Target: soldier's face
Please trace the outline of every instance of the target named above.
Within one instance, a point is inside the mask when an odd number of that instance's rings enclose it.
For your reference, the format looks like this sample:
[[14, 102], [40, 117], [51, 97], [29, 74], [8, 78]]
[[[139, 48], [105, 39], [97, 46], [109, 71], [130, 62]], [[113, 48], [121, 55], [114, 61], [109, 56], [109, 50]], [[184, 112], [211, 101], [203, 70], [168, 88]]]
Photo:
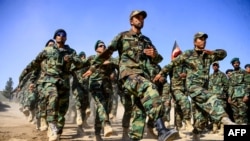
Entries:
[[240, 62], [236, 61], [233, 63], [233, 67], [236, 69], [238, 69], [240, 66]]
[[60, 32], [56, 34], [56, 39], [55, 39], [57, 43], [65, 43], [66, 39], [67, 39], [66, 35], [62, 32]]
[[249, 73], [250, 73], [250, 67], [246, 67], [246, 72]]
[[104, 52], [105, 48], [106, 48], [105, 45], [101, 44], [99, 45], [98, 46], [96, 50], [97, 53], [101, 53]]
[[199, 49], [204, 49], [206, 45], [206, 38], [204, 37], [200, 37], [202, 38], [197, 38], [194, 42], [195, 47]]
[[217, 64], [215, 64], [214, 66], [213, 64], [213, 69], [214, 71], [218, 71], [219, 68]]
[[144, 19], [142, 15], [137, 15], [133, 17], [132, 17], [131, 21], [130, 21], [132, 26], [133, 26], [138, 29], [142, 29], [144, 25]]

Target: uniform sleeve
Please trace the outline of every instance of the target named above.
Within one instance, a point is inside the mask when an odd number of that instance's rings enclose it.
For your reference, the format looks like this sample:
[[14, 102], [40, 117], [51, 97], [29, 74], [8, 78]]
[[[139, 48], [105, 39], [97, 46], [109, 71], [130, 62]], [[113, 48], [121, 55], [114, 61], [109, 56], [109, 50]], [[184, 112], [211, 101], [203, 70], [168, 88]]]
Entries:
[[40, 65], [42, 61], [46, 58], [46, 52], [44, 49], [42, 52], [38, 54], [36, 58], [29, 63], [22, 72], [20, 76], [19, 77], [19, 82], [28, 74], [33, 71], [40, 68]]
[[222, 60], [227, 56], [227, 52], [225, 50], [221, 49], [218, 49], [214, 50], [214, 53], [212, 58], [213, 62]]
[[118, 48], [122, 48], [121, 41], [121, 39], [120, 41], [122, 35], [120, 34], [116, 36], [111, 42], [106, 50], [101, 54], [96, 57], [93, 62], [90, 68], [91, 71], [95, 71], [95, 69], [101, 65], [101, 63], [102, 65], [104, 61], [109, 59], [113, 53], [113, 52], [118, 50]]

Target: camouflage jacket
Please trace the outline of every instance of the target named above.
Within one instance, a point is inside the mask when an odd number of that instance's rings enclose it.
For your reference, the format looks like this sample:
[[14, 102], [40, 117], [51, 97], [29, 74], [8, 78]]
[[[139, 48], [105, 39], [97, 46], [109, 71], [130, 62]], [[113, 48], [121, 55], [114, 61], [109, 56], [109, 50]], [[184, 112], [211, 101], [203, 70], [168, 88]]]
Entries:
[[187, 69], [186, 86], [187, 90], [192, 93], [191, 97], [195, 96], [201, 93], [197, 92], [194, 92], [195, 88], [199, 88], [200, 87], [208, 89], [208, 82], [210, 67], [213, 62], [218, 61], [224, 59], [227, 55], [226, 51], [221, 49], [218, 49], [212, 52], [215, 52], [211, 55], [206, 54], [203, 52], [192, 50], [188, 50], [171, 61], [169, 65], [164, 66], [159, 74], [163, 74], [172, 71], [174, 67], [179, 66], [183, 64], [187, 64]]
[[228, 78], [227, 78], [226, 74], [222, 72], [219, 69], [218, 72], [216, 72], [212, 73], [209, 77], [209, 90], [210, 90], [215, 94], [219, 97], [217, 98], [227, 99], [227, 95], [229, 84]]
[[[76, 54], [75, 50], [71, 48], [67, 45], [65, 45], [64, 48], [59, 48], [55, 46], [51, 47], [49, 46], [44, 48], [44, 50], [38, 54], [36, 58], [29, 64], [26, 67], [22, 72], [19, 78], [20, 82], [29, 72], [41, 69], [41, 73], [38, 77], [39, 77], [37, 81], [41, 83], [45, 82], [54, 83], [60, 83], [64, 86], [68, 88], [70, 86], [69, 81], [69, 77], [71, 73], [71, 65], [73, 64], [78, 68], [80, 68], [87, 64], [83, 63], [79, 57]], [[65, 55], [69, 55], [70, 59], [70, 61], [68, 62], [64, 61], [64, 57]]]
[[246, 83], [247, 87], [247, 92], [250, 96], [250, 73], [246, 73], [245, 78]]
[[[89, 81], [93, 81], [106, 79], [107, 81], [107, 79], [111, 81], [110, 76], [113, 72], [114, 70], [118, 69], [118, 64], [117, 60], [111, 57], [112, 58], [107, 59], [102, 65], [99, 65], [99, 66], [95, 71], [89, 78]], [[98, 55], [92, 55], [88, 57], [88, 61], [92, 64], [97, 56]]]
[[157, 64], [163, 60], [162, 56], [158, 54], [155, 58], [151, 58], [147, 56], [143, 53], [143, 49], [147, 48], [149, 44], [150, 45], [157, 51], [156, 49], [149, 38], [141, 34], [137, 34], [130, 30], [131, 31], [126, 31], [119, 34], [113, 39], [107, 49], [101, 54], [97, 57], [95, 59], [92, 64], [91, 69], [93, 71], [106, 60], [111, 56], [114, 51], [118, 51], [119, 55], [119, 78], [121, 79], [129, 75], [134, 74], [143, 74], [144, 70], [144, 66], [143, 65], [148, 59], [152, 62], [156, 64]]
[[250, 94], [248, 93], [247, 92], [247, 86], [246, 79], [247, 75], [245, 74], [247, 74], [245, 70], [241, 69], [233, 71], [230, 77], [229, 90], [229, 96], [233, 98], [236, 97], [242, 97], [247, 96]]
[[170, 74], [171, 85], [171, 89], [172, 91], [177, 90], [185, 91], [186, 90], [185, 87], [185, 82], [186, 78], [181, 78], [180, 75], [182, 73], [187, 73], [186, 69], [186, 65], [185, 64], [181, 64], [181, 65], [173, 67], [172, 71], [168, 74]]

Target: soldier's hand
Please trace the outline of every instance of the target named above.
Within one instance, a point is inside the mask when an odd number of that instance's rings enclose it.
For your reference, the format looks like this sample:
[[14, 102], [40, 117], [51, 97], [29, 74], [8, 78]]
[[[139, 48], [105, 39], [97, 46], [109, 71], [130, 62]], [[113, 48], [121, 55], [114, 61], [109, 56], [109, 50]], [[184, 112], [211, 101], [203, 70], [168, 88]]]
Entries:
[[232, 104], [232, 100], [230, 96], [228, 99], [228, 103], [231, 104]]
[[35, 88], [35, 84], [33, 83], [32, 82], [29, 86], [29, 90], [33, 90]]
[[248, 96], [244, 96], [243, 98], [243, 102], [246, 102], [244, 103], [248, 102], [249, 99]]
[[64, 61], [67, 62], [69, 62], [71, 59], [71, 55], [65, 55], [64, 57]]
[[181, 73], [178, 75], [182, 78], [186, 78], [187, 74], [186, 76], [186, 73]]
[[153, 47], [149, 46], [149, 47], [143, 50], [144, 54], [151, 57], [151, 58], [155, 58], [155, 57], [157, 53], [155, 49]]
[[212, 55], [214, 52], [210, 50], [206, 50], [204, 49], [203, 51], [205, 54]]
[[85, 78], [91, 75], [93, 73], [91, 72], [93, 71], [89, 70], [87, 71], [83, 74], [82, 75], [83, 78]]
[[154, 82], [158, 81], [161, 77], [161, 74], [157, 74], [153, 80], [153, 82]]

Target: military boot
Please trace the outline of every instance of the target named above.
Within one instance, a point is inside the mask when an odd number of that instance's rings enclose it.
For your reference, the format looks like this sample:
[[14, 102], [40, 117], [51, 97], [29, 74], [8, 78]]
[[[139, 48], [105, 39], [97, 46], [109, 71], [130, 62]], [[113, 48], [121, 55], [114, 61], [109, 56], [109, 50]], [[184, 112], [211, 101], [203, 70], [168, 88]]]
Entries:
[[55, 141], [59, 139], [58, 130], [57, 126], [55, 122], [50, 122], [49, 125], [49, 127], [48, 127], [50, 131], [49, 135], [48, 133], [49, 137], [49, 141]]
[[28, 119], [29, 122], [32, 122], [35, 116], [35, 110], [29, 110], [29, 114]]
[[40, 131], [46, 131], [48, 128], [47, 122], [45, 118], [46, 117], [41, 117], [40, 120]]
[[147, 127], [147, 137], [153, 139], [157, 139], [157, 136], [154, 132], [153, 128], [149, 127]]
[[104, 126], [104, 137], [108, 137], [112, 135], [113, 134], [113, 130], [109, 123], [106, 123]]
[[214, 134], [217, 133], [218, 128], [218, 124], [217, 123], [213, 123], [212, 133]]
[[177, 138], [178, 136], [178, 132], [174, 129], [167, 129], [164, 124], [162, 119], [160, 118], [156, 120], [155, 125], [156, 129], [158, 133], [158, 141], [171, 141]]
[[221, 122], [222, 124], [227, 125], [235, 125], [237, 124], [233, 122], [227, 117], [222, 117]]
[[100, 134], [99, 135], [95, 135], [94, 137], [94, 141], [103, 141], [103, 140]]
[[222, 124], [221, 123], [220, 128], [218, 134], [219, 135], [223, 136], [224, 134], [224, 125]]
[[78, 126], [83, 124], [82, 118], [82, 114], [80, 109], [77, 109], [76, 111], [77, 117], [76, 118], [76, 122]]
[[192, 132], [193, 131], [193, 127], [191, 123], [191, 120], [185, 120], [185, 125], [187, 133], [188, 132]]

